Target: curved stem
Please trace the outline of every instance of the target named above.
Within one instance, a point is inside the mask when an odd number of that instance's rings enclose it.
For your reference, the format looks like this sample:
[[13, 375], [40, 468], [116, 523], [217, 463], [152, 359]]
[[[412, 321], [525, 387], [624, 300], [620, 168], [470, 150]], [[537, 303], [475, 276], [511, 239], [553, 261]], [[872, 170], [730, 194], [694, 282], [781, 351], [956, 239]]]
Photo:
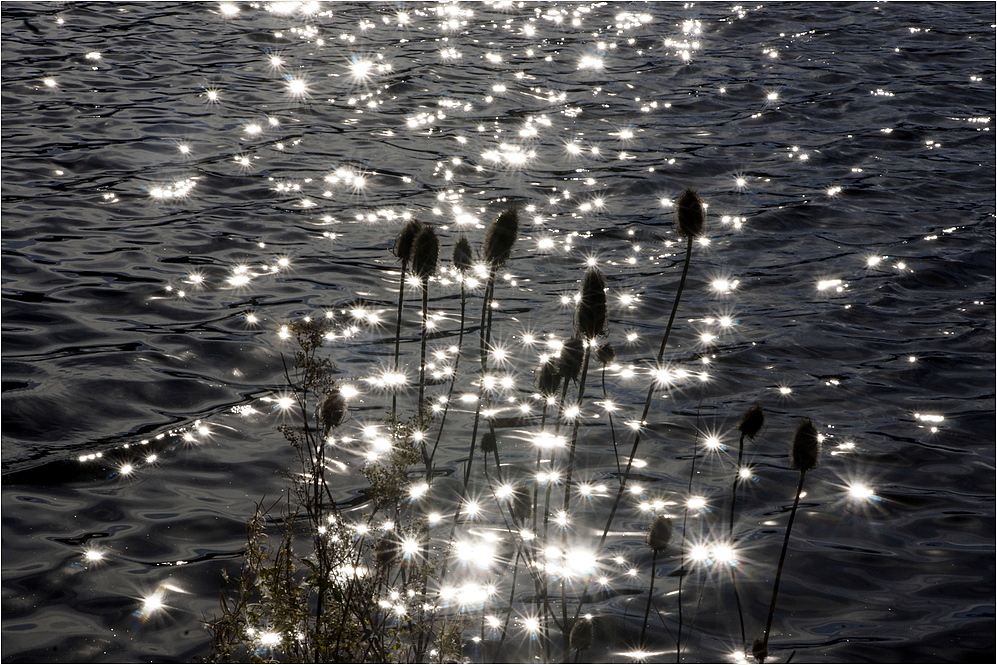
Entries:
[[[640, 427], [635, 433], [634, 442], [624, 470], [620, 479], [620, 485], [597, 548], [597, 552], [602, 550], [626, 489], [626, 485], [641, 438], [641, 431]], [[656, 359], [656, 364], [660, 365], [664, 354], [684, 288], [691, 259], [693, 238], [689, 237], [687, 242], [685, 259], [679, 285], [663, 338]], [[639, 425], [643, 424], [646, 420], [649, 412], [654, 390], [654, 382], [652, 382], [648, 389]], [[580, 615], [582, 606], [580, 602], [575, 619]], [[586, 583], [583, 596], [587, 593], [588, 583]]]
[[799, 483], [787, 527], [778, 565], [765, 629], [763, 633], [763, 646], [766, 651], [767, 647], [772, 623], [776, 606], [777, 597], [780, 584], [782, 571], [787, 553], [792, 528], [803, 488], [806, 472], [805, 470], [801, 470]]
[[[620, 463], [617, 439], [614, 421], [611, 410], [607, 409], [607, 415], [611, 430], [614, 454], [618, 475], [622, 474], [622, 468]], [[604, 402], [608, 402], [608, 393], [606, 385], [606, 366], [603, 364], [601, 378], [603, 397]]]
[[732, 494], [728, 530], [728, 536], [732, 537], [737, 494], [737, 490], [740, 483], [740, 472], [742, 465], [744, 446], [744, 439], [745, 435], [742, 431], [739, 441], [739, 451], [732, 488]]
[[469, 482], [476, 444], [476, 440], [480, 421], [481, 405], [485, 395], [484, 390], [484, 379], [487, 373], [488, 363], [488, 351], [487, 346], [490, 335], [486, 330], [490, 317], [488, 316], [492, 297], [494, 290], [494, 272], [490, 272], [482, 305], [481, 320], [479, 331], [479, 351], [481, 367], [479, 393], [472, 429], [471, 442], [463, 482], [462, 494], [466, 495], [467, 486]]
[[640, 649], [646, 649], [645, 639], [654, 589], [654, 583], [656, 575], [656, 563], [658, 555], [658, 550], [653, 550], [651, 576], [649, 586], [648, 597], [646, 605], [640, 638], [638, 644]]
[[[563, 514], [566, 520], [569, 514], [571, 493], [571, 489], [576, 452], [578, 433], [581, 420], [580, 410], [574, 420], [570, 445], [564, 494], [563, 509]], [[567, 582], [562, 575], [561, 585], [562, 607], [562, 619], [564, 647], [564, 660], [566, 663], [570, 652], [568, 647], [569, 639], [569, 627], [566, 591]], [[591, 355], [591, 344], [586, 344], [581, 374], [579, 380], [579, 387], [577, 405], [579, 410], [583, 402], [588, 369]], [[562, 532], [561, 545], [561, 551], [566, 554], [568, 545], [567, 541], [568, 533], [567, 524], [565, 524]]]
[[[404, 288], [408, 259], [403, 257], [401, 269], [396, 318], [395, 340], [394, 353], [394, 363], [393, 372], [398, 373], [400, 349], [400, 337], [403, 307], [404, 301]], [[392, 423], [396, 422], [397, 406], [397, 392], [392, 390]]]
[[436, 451], [441, 440], [454, 390], [457, 376], [457, 371], [462, 353], [462, 345], [465, 325], [466, 303], [466, 293], [463, 281], [461, 281], [461, 303], [460, 326], [457, 346], [458, 350], [454, 362], [450, 384], [447, 395], [447, 400], [443, 411], [437, 436], [432, 450], [430, 454], [430, 460], [434, 459]]
[[[685, 284], [691, 257], [693, 238], [689, 237], [687, 244], [685, 261], [679, 285], [667, 325], [656, 359], [656, 364], [660, 365], [668, 341]], [[634, 442], [621, 481], [620, 486], [599, 544], [599, 551], [603, 547], [614, 518], [626, 489], [626, 484], [641, 438], [641, 428], [635, 432]], [[654, 382], [650, 383], [639, 423], [643, 424], [646, 420], [649, 412], [654, 390]]]

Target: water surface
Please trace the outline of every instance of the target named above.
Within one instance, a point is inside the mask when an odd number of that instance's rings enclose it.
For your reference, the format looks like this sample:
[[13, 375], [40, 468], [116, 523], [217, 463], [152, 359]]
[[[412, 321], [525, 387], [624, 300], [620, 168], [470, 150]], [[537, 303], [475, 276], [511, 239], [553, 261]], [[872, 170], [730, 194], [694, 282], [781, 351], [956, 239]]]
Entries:
[[[743, 525], [756, 547], [742, 568], [753, 627], [763, 620], [792, 483], [785, 447], [799, 417], [811, 417], [834, 452], [812, 476], [783, 583], [776, 639], [801, 662], [992, 662], [994, 639], [994, 6], [990, 3], [704, 3], [3, 3], [3, 660], [7, 662], [176, 662], [206, 654], [208, 637], [200, 622], [216, 615], [223, 568], [236, 569], [246, 521], [257, 502], [281, 497], [294, 453], [274, 430], [282, 418], [270, 400], [283, 391], [281, 324], [332, 310], [340, 327], [359, 298], [386, 322], [325, 346], [345, 378], [360, 381], [388, 362], [398, 264], [388, 250], [407, 215], [439, 225], [445, 255], [460, 232], [477, 244], [485, 224], [510, 201], [523, 210], [523, 231], [497, 296], [517, 379], [516, 399], [528, 399], [535, 352], [522, 346], [523, 334], [570, 336], [572, 296], [589, 257], [604, 268], [613, 301], [610, 338], [624, 363], [646, 368], [665, 326], [682, 259], [670, 201], [689, 185], [709, 203], [708, 246], [698, 246], [668, 356], [676, 367], [709, 374], [661, 394], [642, 453], [648, 499], [686, 488], [691, 447], [708, 431], [737, 448], [733, 427], [744, 407], [760, 401], [771, 415], [751, 457], [760, 466]], [[728, 608], [707, 599], [688, 647], [687, 662], [724, 661], [734, 642]], [[592, 415], [580, 447], [593, 477], [610, 477], [616, 466], [604, 448], [605, 421]], [[638, 625], [644, 597], [630, 592], [597, 607], [625, 637]], [[455, 343], [458, 290], [439, 282], [430, 308], [448, 316], [439, 345]], [[640, 378], [614, 377], [615, 399], [635, 418], [646, 388]], [[633, 509], [620, 519], [624, 545], [639, 546], [649, 515]], [[353, 405], [355, 422], [384, 416], [385, 397], [371, 392]], [[699, 467], [704, 489], [715, 491], [730, 463], [728, 453]], [[403, 349], [407, 368], [419, 362], [414, 292]], [[142, 618], [141, 599], [164, 584], [171, 588], [166, 611]], [[457, 436], [442, 452], [445, 467], [460, 470], [466, 444]], [[629, 661], [608, 634], [592, 659]], [[874, 500], [858, 502], [846, 489], [857, 482], [874, 489]], [[638, 557], [636, 589], [646, 584], [649, 562]], [[342, 492], [357, 492], [357, 476], [343, 475]]]

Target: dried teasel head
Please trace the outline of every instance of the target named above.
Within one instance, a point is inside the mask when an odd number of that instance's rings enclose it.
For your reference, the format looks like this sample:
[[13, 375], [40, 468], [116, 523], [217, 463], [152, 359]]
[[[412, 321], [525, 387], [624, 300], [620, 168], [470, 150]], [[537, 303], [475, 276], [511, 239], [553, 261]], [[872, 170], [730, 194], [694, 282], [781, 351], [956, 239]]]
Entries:
[[608, 365], [612, 363], [616, 360], [616, 353], [614, 348], [610, 343], [606, 342], [598, 347], [596, 353], [596, 357], [599, 363], [604, 365]]
[[514, 208], [510, 208], [501, 213], [488, 229], [483, 242], [483, 258], [491, 268], [502, 266], [510, 256], [518, 235], [518, 211]]
[[670, 517], [662, 516], [658, 516], [651, 525], [646, 540], [647, 546], [655, 552], [659, 552], [666, 549], [671, 540], [673, 532], [673, 523]]
[[466, 237], [461, 236], [454, 246], [453, 253], [453, 263], [455, 268], [462, 273], [467, 272], [472, 267], [473, 258], [471, 246]]
[[409, 261], [412, 273], [424, 281], [428, 279], [436, 270], [439, 256], [439, 241], [434, 228], [430, 225], [422, 225], [413, 242]]
[[591, 339], [605, 335], [608, 331], [608, 311], [606, 293], [606, 281], [602, 271], [595, 267], [590, 267], [586, 272], [582, 281], [579, 300], [576, 306], [575, 317], [575, 333], [585, 339]]
[[703, 201], [693, 189], [686, 189], [678, 198], [675, 203], [676, 221], [680, 235], [690, 238], [695, 238], [703, 234], [705, 223], [705, 210]]
[[757, 638], [753, 641], [751, 649], [753, 658], [759, 663], [764, 663], [768, 656], [766, 643], [760, 638]]
[[545, 397], [551, 397], [556, 395], [560, 389], [561, 384], [560, 363], [559, 359], [551, 358], [541, 364], [536, 371], [536, 376], [535, 385], [539, 393]]
[[580, 652], [588, 650], [592, 646], [594, 634], [593, 620], [581, 617], [574, 622], [569, 635], [569, 648]]
[[328, 436], [330, 429], [337, 427], [345, 421], [348, 412], [347, 403], [337, 386], [333, 386], [327, 390], [319, 403], [317, 410], [318, 421], [323, 431], [323, 437]]
[[765, 416], [763, 408], [759, 405], [753, 405], [746, 410], [740, 418], [736, 428], [746, 436], [753, 439], [758, 433], [764, 424]]
[[392, 251], [395, 256], [407, 262], [410, 256], [412, 247], [415, 239], [422, 227], [422, 223], [415, 219], [410, 219], [403, 227], [397, 236]]
[[564, 343], [560, 354], [559, 371], [561, 377], [566, 381], [572, 381], [577, 380], [580, 372], [584, 357], [584, 341], [578, 337], [573, 337]]
[[791, 467], [804, 473], [819, 467], [820, 445], [818, 433], [810, 419], [804, 417], [799, 424], [794, 434], [791, 451]]

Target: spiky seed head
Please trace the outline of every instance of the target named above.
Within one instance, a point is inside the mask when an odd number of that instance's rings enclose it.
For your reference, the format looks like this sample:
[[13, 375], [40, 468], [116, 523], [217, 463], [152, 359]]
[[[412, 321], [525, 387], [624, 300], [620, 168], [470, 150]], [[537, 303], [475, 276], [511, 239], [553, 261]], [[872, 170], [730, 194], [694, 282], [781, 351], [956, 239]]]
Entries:
[[530, 494], [523, 486], [519, 486], [513, 491], [510, 507], [511, 516], [516, 523], [520, 525], [524, 525], [531, 514], [532, 504]]
[[536, 371], [536, 377], [535, 384], [538, 391], [543, 397], [550, 397], [556, 395], [560, 388], [561, 383], [560, 366], [559, 359], [552, 358], [540, 365]]
[[765, 416], [763, 408], [759, 405], [753, 405], [746, 410], [741, 416], [736, 428], [746, 436], [753, 439], [758, 433], [764, 424]]
[[415, 219], [410, 219], [403, 227], [397, 236], [392, 251], [395, 256], [407, 262], [410, 256], [412, 247], [415, 239], [422, 227], [422, 223]]
[[804, 417], [799, 424], [794, 435], [791, 451], [791, 464], [792, 468], [803, 472], [807, 472], [817, 468], [819, 464], [820, 448], [818, 433], [810, 419]]
[[605, 335], [608, 331], [608, 313], [606, 293], [606, 280], [601, 270], [596, 267], [590, 267], [586, 272], [582, 281], [579, 300], [576, 307], [575, 316], [575, 332], [586, 340]]
[[596, 357], [599, 363], [606, 365], [613, 363], [616, 359], [616, 353], [614, 348], [610, 343], [606, 342], [597, 348]]
[[323, 432], [323, 437], [326, 437], [331, 429], [340, 425], [345, 421], [348, 410], [346, 400], [341, 394], [339, 388], [334, 386], [328, 390], [319, 403], [317, 411], [318, 419]]
[[578, 378], [584, 358], [584, 343], [582, 339], [578, 337], [573, 337], [565, 342], [560, 353], [559, 372], [561, 377], [566, 381], [573, 381]]
[[455, 268], [462, 273], [470, 270], [473, 260], [472, 250], [469, 242], [466, 237], [461, 236], [454, 246], [453, 253], [453, 263]]
[[752, 654], [757, 663], [764, 663], [766, 660], [768, 655], [766, 643], [760, 638], [756, 638], [752, 644]]
[[510, 208], [501, 213], [488, 229], [483, 242], [483, 257], [492, 269], [502, 266], [510, 256], [518, 235], [518, 211], [514, 208]]
[[570, 632], [569, 639], [569, 648], [581, 652], [588, 650], [591, 646], [593, 642], [594, 627], [592, 620], [581, 617], [574, 622]]
[[497, 449], [497, 441], [495, 435], [489, 431], [483, 434], [480, 445], [482, 452], [489, 454], [494, 453]]
[[434, 228], [430, 225], [422, 225], [412, 245], [410, 257], [411, 272], [425, 282], [436, 270], [439, 256], [439, 241]]
[[694, 190], [687, 188], [679, 197], [675, 204], [676, 222], [680, 235], [690, 238], [694, 238], [702, 235], [705, 223], [705, 210], [703, 201]]
[[646, 540], [647, 546], [654, 551], [659, 552], [666, 549], [672, 537], [673, 531], [673, 524], [671, 518], [664, 516], [658, 516], [651, 525]]

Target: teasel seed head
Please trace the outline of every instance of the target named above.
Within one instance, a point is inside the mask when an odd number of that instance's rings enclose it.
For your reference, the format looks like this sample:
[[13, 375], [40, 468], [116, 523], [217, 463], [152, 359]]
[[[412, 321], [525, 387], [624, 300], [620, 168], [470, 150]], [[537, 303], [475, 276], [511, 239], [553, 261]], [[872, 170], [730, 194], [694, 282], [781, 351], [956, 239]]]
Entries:
[[759, 663], [764, 663], [768, 656], [767, 647], [764, 641], [760, 638], [757, 638], [753, 641], [751, 649], [753, 658]]
[[560, 354], [559, 371], [561, 377], [566, 381], [573, 381], [578, 378], [584, 358], [584, 341], [578, 337], [573, 337], [565, 342]]
[[539, 393], [545, 397], [551, 397], [556, 395], [560, 388], [561, 384], [560, 363], [559, 359], [552, 358], [541, 364], [536, 371], [536, 376], [535, 385]]
[[795, 432], [791, 452], [791, 464], [792, 468], [803, 472], [807, 472], [817, 468], [819, 464], [820, 446], [818, 432], [809, 418], [802, 419]]
[[483, 452], [489, 454], [495, 452], [497, 449], [497, 441], [495, 435], [490, 432], [485, 432], [482, 436], [480, 447]]
[[658, 516], [651, 525], [646, 540], [647, 546], [655, 552], [659, 552], [666, 549], [671, 540], [673, 532], [673, 524], [671, 518], [664, 516]]
[[341, 394], [337, 385], [329, 388], [319, 403], [318, 408], [318, 419], [323, 431], [323, 437], [327, 436], [331, 428], [340, 426], [346, 419], [347, 413], [347, 404], [345, 399]]
[[473, 258], [471, 246], [466, 237], [461, 236], [454, 246], [453, 253], [453, 263], [455, 268], [462, 273], [467, 272], [472, 267]]
[[599, 363], [604, 365], [608, 365], [612, 363], [616, 360], [616, 353], [614, 348], [610, 343], [606, 342], [597, 348], [596, 357]]
[[502, 266], [511, 255], [512, 249], [518, 235], [518, 211], [514, 208], [510, 208], [501, 213], [488, 229], [483, 242], [483, 257], [492, 269]]
[[439, 241], [434, 228], [430, 225], [422, 225], [412, 244], [410, 258], [411, 272], [425, 282], [436, 270], [439, 256]]
[[687, 188], [679, 197], [675, 204], [676, 218], [677, 225], [680, 235], [690, 238], [694, 238], [702, 235], [705, 223], [705, 210], [703, 201], [694, 190]]
[[594, 633], [593, 621], [580, 616], [574, 623], [570, 632], [569, 639], [569, 648], [581, 652], [588, 650], [592, 646]]
[[586, 272], [582, 281], [579, 300], [576, 307], [575, 316], [575, 333], [585, 339], [591, 339], [605, 335], [608, 331], [608, 314], [606, 292], [606, 281], [602, 271], [595, 267], [590, 267]]
[[764, 424], [765, 416], [763, 408], [759, 405], [753, 405], [746, 410], [742, 415], [736, 427], [740, 431], [746, 436], [753, 439], [758, 433]]
[[397, 236], [392, 251], [395, 256], [407, 262], [411, 254], [411, 250], [415, 239], [422, 227], [422, 223], [415, 219], [410, 219], [403, 227]]

